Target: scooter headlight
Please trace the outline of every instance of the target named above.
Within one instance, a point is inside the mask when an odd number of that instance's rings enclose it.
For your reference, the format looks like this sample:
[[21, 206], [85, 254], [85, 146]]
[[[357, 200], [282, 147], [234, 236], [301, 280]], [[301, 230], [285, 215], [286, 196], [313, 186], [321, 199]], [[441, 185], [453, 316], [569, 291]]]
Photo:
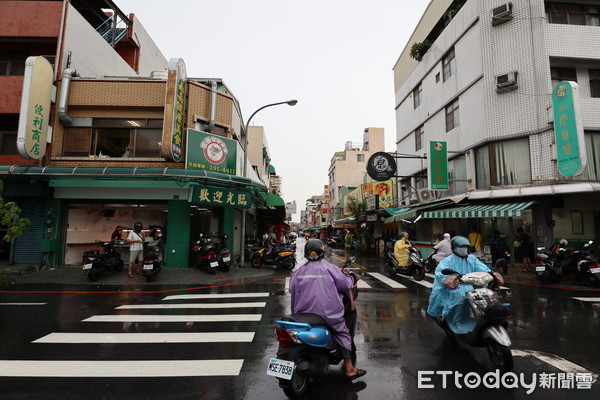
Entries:
[[481, 287], [485, 286], [493, 280], [493, 277], [489, 274], [484, 274], [476, 276], [471, 276], [469, 277], [469, 281], [472, 285], [477, 287]]

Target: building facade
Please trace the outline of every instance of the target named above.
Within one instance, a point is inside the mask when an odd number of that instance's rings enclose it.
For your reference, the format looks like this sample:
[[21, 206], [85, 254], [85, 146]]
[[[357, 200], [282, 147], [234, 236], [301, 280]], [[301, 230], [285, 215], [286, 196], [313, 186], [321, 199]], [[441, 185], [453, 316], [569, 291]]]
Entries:
[[[573, 242], [599, 238], [600, 218], [597, 205], [600, 198], [600, 65], [600, 8], [596, 2], [570, 1], [432, 0], [394, 67], [397, 131], [397, 153], [427, 157], [430, 142], [447, 142], [448, 156], [449, 191], [431, 193], [427, 188], [427, 162], [418, 158], [400, 159], [398, 168], [406, 177], [399, 182], [401, 202], [407, 206], [444, 205], [443, 199], [452, 199], [468, 205], [497, 205], [520, 202], [522, 207], [505, 219], [500, 212], [482, 212], [478, 214], [455, 212], [428, 214], [425, 207], [410, 216], [423, 215], [416, 228], [422, 240], [433, 240], [446, 231], [467, 234], [474, 224], [488, 237], [495, 229], [511, 235], [519, 226], [524, 226], [539, 245], [549, 246], [555, 238], [565, 237]], [[581, 95], [581, 116], [587, 150], [587, 167], [580, 176], [566, 177], [558, 173], [551, 90], [561, 81], [576, 81]]]

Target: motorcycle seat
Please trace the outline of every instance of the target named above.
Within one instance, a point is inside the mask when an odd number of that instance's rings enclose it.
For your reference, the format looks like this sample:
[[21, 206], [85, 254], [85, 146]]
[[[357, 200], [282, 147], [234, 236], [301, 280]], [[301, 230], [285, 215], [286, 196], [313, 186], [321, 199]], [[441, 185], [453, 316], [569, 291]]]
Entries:
[[288, 315], [280, 319], [283, 321], [303, 323], [307, 323], [313, 326], [328, 326], [326, 322], [317, 314], [301, 313], [296, 314]]

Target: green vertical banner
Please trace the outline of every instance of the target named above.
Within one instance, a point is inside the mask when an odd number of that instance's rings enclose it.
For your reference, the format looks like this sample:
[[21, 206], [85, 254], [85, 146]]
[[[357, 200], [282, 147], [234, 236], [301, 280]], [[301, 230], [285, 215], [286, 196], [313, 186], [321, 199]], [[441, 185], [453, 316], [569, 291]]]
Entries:
[[556, 85], [552, 94], [552, 99], [554, 119], [554, 127], [557, 155], [557, 166], [559, 173], [565, 176], [575, 176], [581, 174], [587, 165], [587, 157], [583, 127], [581, 120], [580, 98], [578, 86], [577, 82], [565, 81]]
[[430, 144], [428, 180], [429, 188], [431, 190], [449, 190], [448, 169], [447, 143], [442, 141], [431, 141]]

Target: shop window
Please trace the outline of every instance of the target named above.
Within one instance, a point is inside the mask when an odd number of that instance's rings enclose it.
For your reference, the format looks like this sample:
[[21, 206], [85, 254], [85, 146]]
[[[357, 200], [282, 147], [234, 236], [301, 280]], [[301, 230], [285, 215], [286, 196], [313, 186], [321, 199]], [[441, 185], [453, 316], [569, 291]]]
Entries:
[[115, 158], [161, 158], [162, 120], [130, 119], [98, 119], [94, 118], [90, 128], [66, 128], [63, 149], [63, 157], [86, 157], [92, 155], [100, 157], [104, 156]]
[[600, 69], [591, 69], [589, 70], [589, 74], [591, 93], [591, 97], [598, 98], [600, 98]]
[[477, 188], [487, 188], [491, 186], [501, 186], [525, 184], [531, 184], [531, 168], [528, 137], [520, 139], [491, 143], [475, 150]]
[[546, 19], [549, 23], [560, 24], [600, 26], [600, 7], [596, 5], [545, 2], [545, 9]]
[[357, 154], [357, 162], [365, 162], [365, 155], [363, 154]]
[[459, 110], [459, 104], [457, 99], [446, 107], [446, 132], [448, 132], [460, 125]]
[[587, 161], [587, 166], [579, 176], [568, 178], [573, 180], [590, 181], [600, 181], [600, 133], [585, 133], [585, 137]]

